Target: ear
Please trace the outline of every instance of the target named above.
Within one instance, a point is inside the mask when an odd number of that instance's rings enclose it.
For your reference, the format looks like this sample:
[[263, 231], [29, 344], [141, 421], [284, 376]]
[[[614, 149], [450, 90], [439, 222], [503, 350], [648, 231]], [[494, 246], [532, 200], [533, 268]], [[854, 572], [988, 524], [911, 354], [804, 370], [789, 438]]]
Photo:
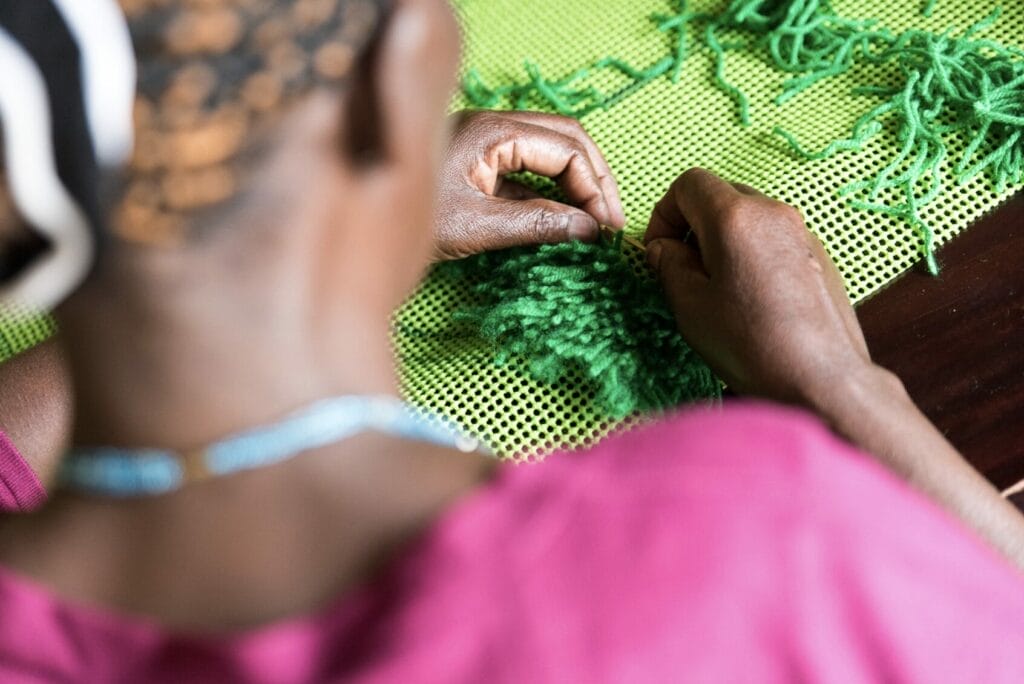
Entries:
[[[458, 28], [450, 9], [443, 0], [395, 0], [389, 13], [383, 20], [382, 28], [360, 62], [345, 96], [342, 146], [346, 155], [358, 162], [419, 163], [436, 161], [441, 154], [442, 133], [447, 125], [445, 114], [454, 83], [459, 41]], [[436, 149], [424, 150], [424, 146], [433, 144]]]
[[[386, 149], [383, 138], [384, 131], [380, 111], [380, 95], [376, 70], [380, 49], [381, 32], [379, 30], [356, 64], [350, 80], [342, 94], [341, 126], [339, 143], [345, 162], [357, 167], [371, 166], [386, 157]], [[382, 28], [386, 28], [387, 17], [382, 17]]]

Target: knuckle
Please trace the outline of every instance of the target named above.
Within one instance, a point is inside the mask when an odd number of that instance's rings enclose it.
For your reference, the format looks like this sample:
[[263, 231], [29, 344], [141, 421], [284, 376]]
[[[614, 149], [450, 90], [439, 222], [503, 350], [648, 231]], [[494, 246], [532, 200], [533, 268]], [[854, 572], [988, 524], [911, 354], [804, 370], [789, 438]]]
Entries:
[[683, 172], [676, 180], [674, 184], [680, 187], [685, 187], [693, 183], [706, 172], [701, 167], [690, 167]]
[[481, 125], [499, 125], [505, 122], [506, 118], [502, 112], [491, 110], [481, 110], [476, 113], [474, 118], [477, 123]]
[[584, 130], [579, 120], [572, 117], [556, 113], [538, 112], [531, 112], [530, 114], [533, 119], [539, 123], [556, 124], [560, 124], [560, 128], [568, 130]]
[[489, 136], [499, 133], [508, 129], [513, 123], [509, 120], [505, 119], [498, 113], [485, 110], [471, 113], [466, 122], [465, 128], [478, 134], [482, 133]]
[[471, 108], [467, 109], [464, 109], [459, 112], [467, 121], [475, 122], [484, 121], [494, 117], [499, 113], [494, 110], [481, 108]]
[[665, 196], [656, 203], [652, 211], [652, 221], [655, 220], [670, 226], [676, 223], [675, 217], [670, 208], [671, 197]]
[[668, 195], [678, 200], [688, 194], [698, 191], [703, 180], [705, 172], [701, 167], [690, 167], [678, 176], [672, 183], [668, 191]]
[[436, 262], [445, 261], [451, 261], [461, 259], [470, 255], [469, 251], [460, 247], [448, 244], [436, 244], [433, 249], [432, 260]]
[[780, 219], [791, 225], [802, 229], [804, 225], [804, 219], [802, 214], [798, 209], [791, 205], [779, 202], [777, 206], [776, 210]]
[[452, 118], [455, 123], [456, 130], [462, 130], [475, 127], [479, 125], [481, 121], [485, 119], [488, 113], [487, 110], [473, 109], [463, 109], [453, 114]]
[[718, 213], [722, 227], [726, 230], [731, 231], [742, 230], [755, 221], [755, 211], [750, 202], [740, 199], [732, 199], [723, 203], [719, 208]]
[[586, 159], [586, 150], [583, 144], [578, 140], [570, 136], [566, 136], [561, 139], [562, 143], [572, 156], [577, 159]]
[[582, 123], [577, 119], [565, 116], [559, 116], [564, 121], [566, 126], [575, 133], [585, 135], [586, 131]]
[[662, 197], [661, 201], [674, 204], [678, 204], [683, 191], [684, 183], [683, 177], [681, 174], [670, 184]]

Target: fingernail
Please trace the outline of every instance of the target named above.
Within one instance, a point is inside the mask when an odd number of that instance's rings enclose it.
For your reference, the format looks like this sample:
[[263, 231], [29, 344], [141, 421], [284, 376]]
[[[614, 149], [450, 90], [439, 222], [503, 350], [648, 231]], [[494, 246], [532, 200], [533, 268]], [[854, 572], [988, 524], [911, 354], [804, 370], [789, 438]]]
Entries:
[[605, 223], [611, 224], [615, 222], [615, 217], [612, 208], [611, 203], [607, 197], [603, 196], [602, 199], [603, 211], [603, 215], [605, 219]]
[[662, 242], [659, 240], [655, 240], [647, 245], [646, 255], [647, 261], [651, 268], [656, 272], [658, 272], [663, 249]]
[[586, 241], [592, 241], [597, 238], [599, 227], [597, 221], [592, 217], [583, 213], [570, 215], [567, 234], [570, 239]]

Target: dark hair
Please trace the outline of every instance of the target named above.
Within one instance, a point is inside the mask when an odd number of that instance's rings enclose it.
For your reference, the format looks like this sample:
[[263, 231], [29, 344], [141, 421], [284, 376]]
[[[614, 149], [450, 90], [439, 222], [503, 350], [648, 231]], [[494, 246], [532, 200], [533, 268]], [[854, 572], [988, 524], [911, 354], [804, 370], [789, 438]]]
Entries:
[[345, 82], [380, 24], [386, 4], [380, 0], [211, 0], [201, 2], [123, 1], [138, 59], [138, 96], [136, 106], [136, 146], [123, 193], [112, 214], [112, 228], [123, 239], [156, 242], [180, 240], [192, 215], [232, 197], [243, 183], [247, 157], [258, 132], [278, 116], [289, 103], [315, 86]]
[[[359, 67], [389, 8], [390, 0], [117, 0], [125, 15], [120, 18], [111, 0], [98, 0], [124, 35], [125, 17], [134, 51], [137, 80], [133, 126], [127, 117], [130, 86], [126, 85], [121, 129], [128, 140], [133, 127], [135, 146], [125, 168], [107, 169], [83, 102], [92, 94], [81, 72], [89, 52], [103, 38], [76, 31], [73, 0], [5, 0], [0, 7], [0, 28], [8, 32], [35, 64], [45, 83], [47, 104], [53, 120], [50, 134], [60, 183], [91, 229], [92, 241], [99, 244], [108, 231], [125, 240], [152, 243], [175, 243], [187, 238], [205, 213], [232, 199], [245, 184], [245, 169], [260, 135], [295, 99], [320, 85], [343, 85]], [[0, 249], [9, 252], [0, 259], [0, 282], [49, 249], [46, 237], [19, 235]], [[128, 72], [132, 65], [126, 36], [123, 63]], [[85, 263], [68, 282], [76, 282], [90, 265]]]

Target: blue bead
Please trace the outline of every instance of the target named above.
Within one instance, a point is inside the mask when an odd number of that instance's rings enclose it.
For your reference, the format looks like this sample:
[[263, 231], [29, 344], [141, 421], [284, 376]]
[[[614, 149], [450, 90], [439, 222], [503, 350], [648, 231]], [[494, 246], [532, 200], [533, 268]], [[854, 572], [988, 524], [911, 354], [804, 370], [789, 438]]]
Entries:
[[[214, 475], [221, 475], [275, 464], [306, 451], [332, 444], [364, 431], [372, 430], [410, 439], [466, 450], [467, 445], [476, 445], [476, 441], [468, 440], [452, 423], [426, 413], [417, 414], [413, 409], [396, 398], [384, 396], [344, 396], [318, 401], [274, 424], [251, 429], [211, 445], [205, 451], [207, 469]], [[63, 461], [58, 479], [63, 486], [120, 497], [161, 494], [180, 488], [186, 477], [182, 461], [175, 453], [159, 450], [127, 450], [101, 447], [75, 450]]]

